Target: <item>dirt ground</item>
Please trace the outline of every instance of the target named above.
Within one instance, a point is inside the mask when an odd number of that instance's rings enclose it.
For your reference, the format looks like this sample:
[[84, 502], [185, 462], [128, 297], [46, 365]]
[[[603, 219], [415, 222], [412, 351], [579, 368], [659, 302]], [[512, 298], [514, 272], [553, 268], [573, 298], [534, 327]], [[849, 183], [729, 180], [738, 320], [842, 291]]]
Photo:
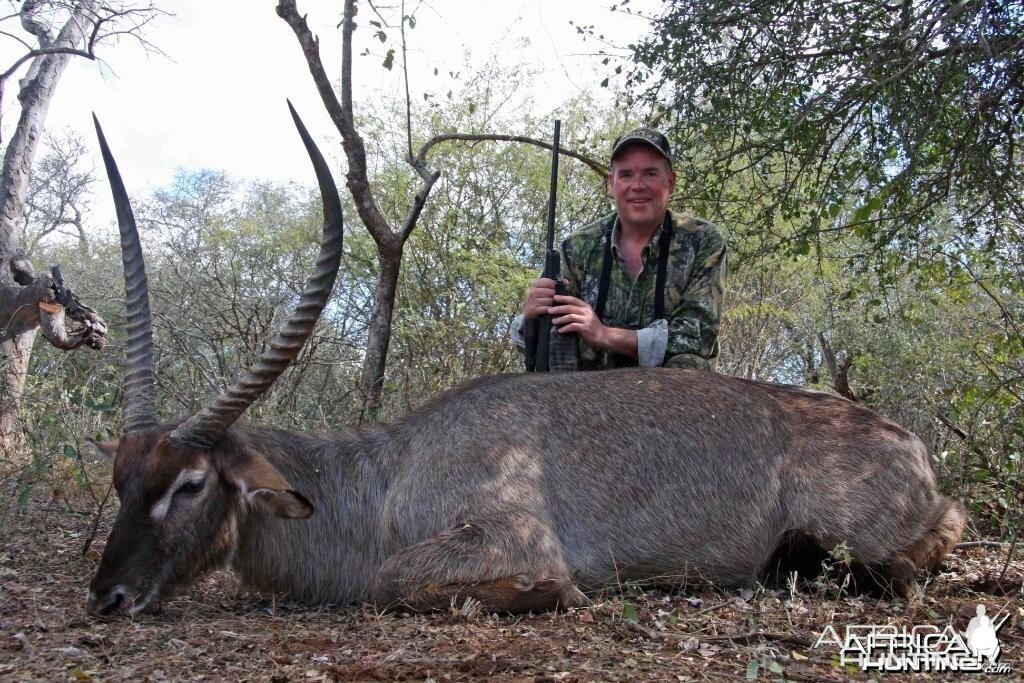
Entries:
[[[797, 588], [721, 591], [698, 587], [672, 593], [627, 587], [621, 592], [598, 597], [594, 607], [555, 614], [500, 616], [481, 613], [471, 605], [429, 615], [382, 614], [369, 607], [302, 608], [245, 592], [228, 573], [214, 574], [180, 597], [166, 603], [160, 615], [105, 621], [92, 620], [84, 611], [85, 593], [113, 515], [110, 510], [103, 516], [92, 552], [81, 554], [94, 522], [87, 508], [63, 501], [29, 502], [22, 511], [0, 511], [0, 681], [118, 681], [223, 680], [298, 681], [355, 680], [670, 681], [737, 680], [843, 681], [876, 678], [840, 661], [838, 644], [814, 645], [828, 624], [840, 634], [851, 624], [952, 626], [961, 632], [982, 602], [992, 615], [1005, 606], [1010, 616], [997, 635], [1003, 651], [998, 663], [1012, 669], [1008, 675], [986, 677], [1016, 681], [1024, 672], [1024, 608], [1018, 600], [1024, 572], [1021, 561], [1011, 562], [1001, 580], [1007, 549], [994, 544], [958, 549], [925, 585], [924, 596], [909, 603], [861, 595], [841, 596], [836, 589], [839, 575]], [[964, 680], [981, 674], [934, 673], [917, 675], [928, 680]]]

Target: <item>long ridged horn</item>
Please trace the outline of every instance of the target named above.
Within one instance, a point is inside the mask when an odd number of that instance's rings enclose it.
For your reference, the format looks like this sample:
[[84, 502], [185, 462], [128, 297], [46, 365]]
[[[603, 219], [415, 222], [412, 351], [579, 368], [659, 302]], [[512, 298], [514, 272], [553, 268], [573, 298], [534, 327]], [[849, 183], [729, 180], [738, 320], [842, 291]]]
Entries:
[[323, 201], [324, 225], [316, 271], [304, 290], [298, 306], [270, 346], [244, 377], [219, 395], [212, 404], [194, 415], [172, 432], [171, 438], [180, 443], [208, 450], [223, 437], [227, 430], [250, 405], [258, 399], [297, 356], [304, 345], [328, 300], [339, 268], [342, 249], [343, 224], [339, 195], [327, 165], [289, 100], [289, 109], [315, 169]]
[[120, 175], [97, 117], [92, 114], [115, 206], [120, 231], [127, 311], [127, 341], [126, 346], [127, 364], [124, 383], [124, 434], [158, 426], [158, 421], [155, 407], [152, 347], [152, 332], [147, 280], [139, 237], [132, 209]]

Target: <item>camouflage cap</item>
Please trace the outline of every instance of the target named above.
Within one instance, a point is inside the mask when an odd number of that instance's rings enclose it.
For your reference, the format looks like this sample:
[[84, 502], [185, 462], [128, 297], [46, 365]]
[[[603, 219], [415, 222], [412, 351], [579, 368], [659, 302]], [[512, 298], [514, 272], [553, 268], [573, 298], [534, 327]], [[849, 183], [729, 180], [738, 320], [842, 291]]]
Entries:
[[634, 144], [643, 144], [653, 148], [668, 160], [671, 166], [673, 161], [669, 144], [667, 137], [658, 131], [647, 127], [641, 127], [626, 133], [619, 137], [614, 144], [611, 157], [612, 162], [627, 147]]

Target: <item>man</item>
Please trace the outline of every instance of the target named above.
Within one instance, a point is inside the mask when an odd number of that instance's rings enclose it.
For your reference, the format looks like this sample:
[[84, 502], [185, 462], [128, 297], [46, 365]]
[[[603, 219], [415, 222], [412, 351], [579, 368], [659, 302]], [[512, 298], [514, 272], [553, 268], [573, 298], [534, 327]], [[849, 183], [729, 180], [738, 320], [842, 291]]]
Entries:
[[[719, 229], [711, 223], [667, 210], [676, 181], [668, 138], [651, 128], [639, 128], [620, 137], [613, 146], [608, 184], [617, 212], [579, 229], [562, 243], [562, 274], [565, 278], [566, 295], [556, 294], [554, 280], [541, 278], [531, 284], [524, 299], [521, 316], [530, 319], [552, 314], [551, 368], [555, 370], [590, 370], [641, 365], [711, 369], [709, 361], [718, 355], [718, 337], [726, 267], [725, 241]], [[518, 316], [512, 332], [518, 346], [523, 347], [522, 320]]]

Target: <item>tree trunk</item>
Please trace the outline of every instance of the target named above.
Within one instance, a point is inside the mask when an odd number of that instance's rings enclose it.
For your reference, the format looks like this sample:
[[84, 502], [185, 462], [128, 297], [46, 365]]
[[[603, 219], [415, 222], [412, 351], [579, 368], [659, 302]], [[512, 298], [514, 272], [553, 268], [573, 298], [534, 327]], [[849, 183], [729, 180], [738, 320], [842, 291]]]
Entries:
[[848, 372], [852, 364], [852, 355], [847, 355], [840, 363], [823, 333], [819, 333], [818, 338], [822, 349], [823, 363], [831, 378], [831, 385], [836, 392], [852, 401], [857, 402], [862, 399], [852, 389], [849, 383], [849, 376]]
[[397, 248], [386, 254], [382, 249], [379, 255], [380, 269], [376, 282], [373, 298], [373, 304], [369, 321], [367, 345], [359, 385], [361, 399], [360, 414], [360, 422], [376, 421], [382, 392], [392, 328], [392, 321], [402, 257], [402, 246], [400, 242]]
[[[0, 177], [0, 287], [13, 286], [13, 260], [19, 255], [26, 189], [36, 151], [41, 137], [48, 108], [59, 80], [71, 56], [65, 53], [49, 53], [35, 58], [19, 85], [18, 97], [21, 107], [19, 121], [5, 152]], [[35, 328], [20, 332], [0, 344], [0, 453], [12, 459], [16, 451], [17, 413], [24, 386]], [[28, 16], [30, 3], [24, 5], [23, 26], [38, 37], [41, 47], [75, 48], [92, 27], [96, 1], [82, 0], [54, 40]], [[0, 320], [0, 328], [7, 329], [10, 320]]]
[[360, 421], [373, 421], [377, 417], [391, 333], [391, 326], [404, 243], [412, 232], [431, 188], [439, 175], [428, 170], [424, 164], [417, 165], [410, 159], [423, 181], [400, 229], [393, 230], [374, 199], [368, 178], [365, 145], [355, 125], [352, 91], [352, 34], [355, 28], [355, 0], [346, 0], [344, 7], [340, 100], [335, 93], [319, 54], [319, 42], [311, 32], [304, 16], [300, 15], [295, 0], [279, 0], [277, 12], [292, 28], [301, 46], [312, 76], [327, 110], [341, 135], [348, 165], [347, 184], [362, 222], [376, 243], [380, 268], [375, 289], [373, 306], [369, 323], [367, 348], [358, 388], [361, 400]]
[[83, 304], [73, 292], [65, 286], [58, 266], [54, 266], [51, 273], [33, 278], [28, 263], [17, 261], [15, 281], [0, 286], [0, 384], [7, 389], [0, 393], [0, 459], [13, 462], [22, 444], [17, 422], [17, 414], [26, 376], [32, 346], [37, 330], [55, 347], [69, 351], [84, 345], [99, 350], [106, 344], [106, 325], [93, 309]]
[[819, 383], [821, 380], [820, 370], [815, 358], [815, 339], [812, 337], [808, 337], [805, 342], [804, 355], [804, 383], [812, 385]]
[[24, 439], [18, 426], [17, 415], [20, 399], [26, 377], [32, 344], [35, 336], [35, 329], [0, 343], [0, 462], [13, 463], [24, 460], [23, 449]]

